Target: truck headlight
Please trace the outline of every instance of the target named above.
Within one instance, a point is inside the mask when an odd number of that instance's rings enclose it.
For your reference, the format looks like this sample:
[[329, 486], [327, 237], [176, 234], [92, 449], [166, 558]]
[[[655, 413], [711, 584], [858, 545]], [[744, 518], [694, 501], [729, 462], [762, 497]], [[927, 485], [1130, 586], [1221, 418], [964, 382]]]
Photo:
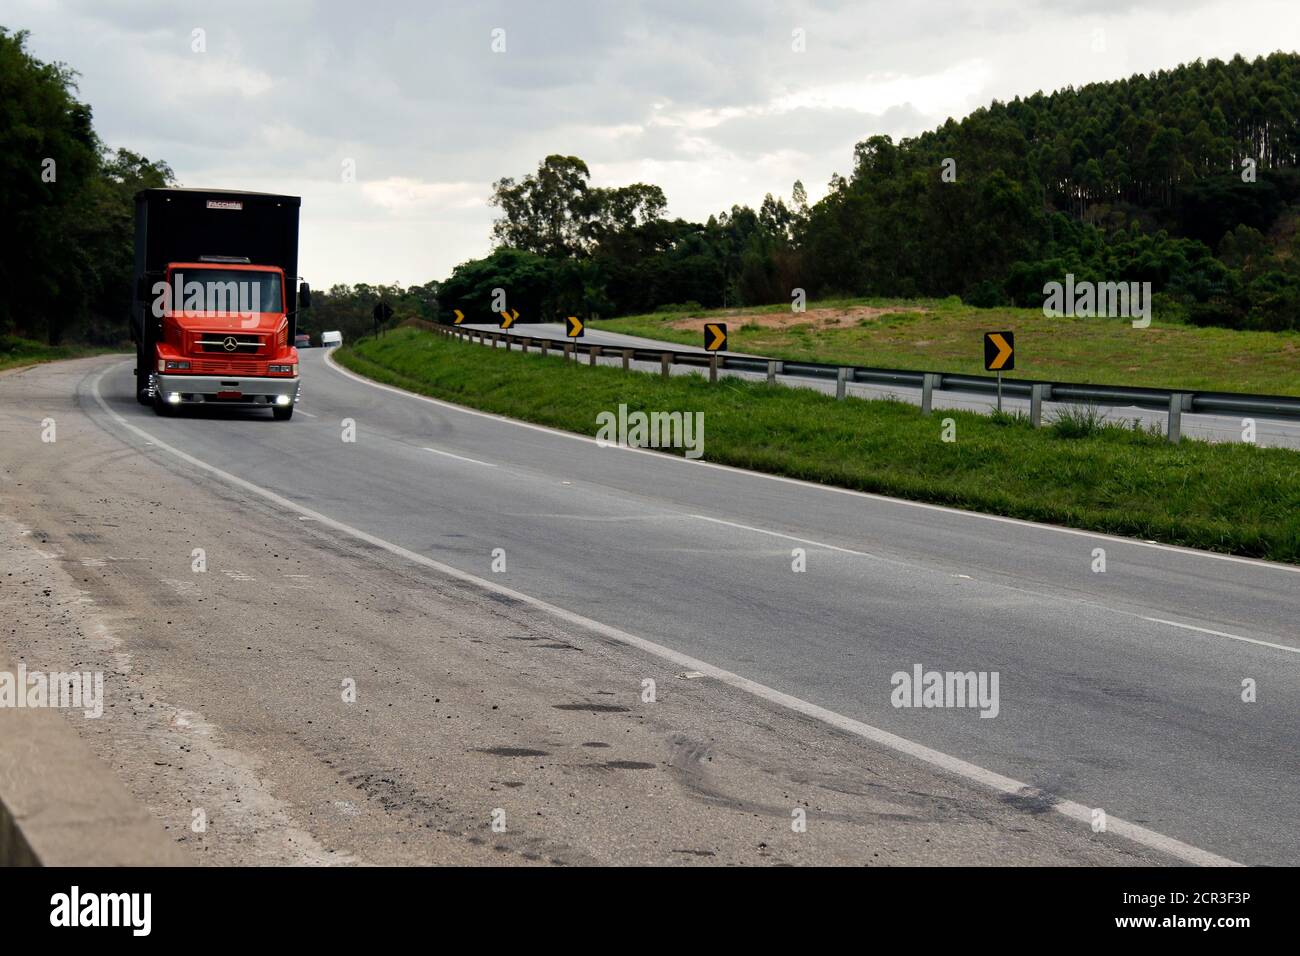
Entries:
[[173, 360], [159, 360], [159, 371], [176, 370], [189, 370], [191, 366], [189, 361]]
[[269, 373], [274, 374], [293, 374], [296, 370], [296, 365], [291, 364], [283, 365], [273, 365], [268, 366]]

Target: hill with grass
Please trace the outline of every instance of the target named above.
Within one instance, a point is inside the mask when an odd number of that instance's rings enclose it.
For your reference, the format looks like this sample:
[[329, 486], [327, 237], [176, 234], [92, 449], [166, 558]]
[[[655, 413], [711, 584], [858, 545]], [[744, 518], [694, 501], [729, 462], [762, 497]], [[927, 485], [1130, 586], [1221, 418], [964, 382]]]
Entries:
[[490, 320], [491, 290], [503, 287], [524, 317], [640, 315], [668, 306], [711, 308], [788, 303], [797, 288], [811, 298], [880, 296], [942, 298], [955, 295], [976, 306], [1041, 306], [1044, 284], [1072, 273], [1078, 280], [1147, 282], [1166, 299], [1166, 310], [1194, 324], [1277, 331], [1300, 329], [1300, 260], [1296, 226], [1300, 218], [1300, 55], [1280, 52], [1263, 58], [1188, 63], [1174, 69], [994, 103], [901, 143], [864, 129], [847, 176], [834, 175], [826, 196], [810, 206], [803, 185], [795, 182], [790, 199], [767, 197], [758, 209], [735, 205], [702, 223], [666, 218], [667, 198], [654, 184], [593, 188], [586, 163], [574, 156], [546, 156], [534, 174], [497, 181], [491, 201], [502, 211], [493, 231], [498, 247], [491, 256], [463, 263], [438, 288], [438, 305]]

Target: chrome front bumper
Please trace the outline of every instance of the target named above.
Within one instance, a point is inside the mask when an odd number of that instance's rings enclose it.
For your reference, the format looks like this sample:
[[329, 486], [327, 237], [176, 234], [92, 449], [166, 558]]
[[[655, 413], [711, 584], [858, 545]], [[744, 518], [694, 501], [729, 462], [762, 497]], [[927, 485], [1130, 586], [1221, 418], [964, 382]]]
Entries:
[[[171, 375], [156, 373], [152, 377], [156, 390], [166, 402], [172, 394], [180, 394], [182, 404], [208, 403], [226, 405], [273, 406], [284, 403], [276, 401], [282, 396], [288, 396], [291, 404], [297, 404], [300, 392], [300, 376], [286, 377], [217, 376], [195, 375]], [[223, 397], [223, 393], [228, 396], [238, 392], [238, 397]]]

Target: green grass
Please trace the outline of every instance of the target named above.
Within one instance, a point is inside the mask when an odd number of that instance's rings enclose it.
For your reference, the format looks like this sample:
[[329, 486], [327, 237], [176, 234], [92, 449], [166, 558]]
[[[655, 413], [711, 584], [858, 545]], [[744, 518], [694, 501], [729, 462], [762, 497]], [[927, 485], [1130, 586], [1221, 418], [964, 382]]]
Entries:
[[[588, 435], [597, 433], [596, 415], [626, 403], [632, 411], [704, 411], [705, 460], [845, 487], [987, 512], [1282, 561], [1300, 562], [1300, 451], [1188, 441], [1174, 447], [1148, 432], [1112, 425], [1071, 424], [1034, 430], [1021, 417], [945, 412], [924, 418], [915, 406], [895, 401], [836, 400], [820, 393], [728, 378], [711, 387], [703, 376], [660, 377], [487, 348], [404, 327], [378, 340], [368, 338], [335, 353], [343, 365], [377, 380], [469, 406]], [[955, 420], [957, 441], [948, 444], [939, 439], [944, 418]]]
[[[1300, 333], [1249, 332], [1190, 326], [1156, 317], [1148, 329], [1135, 329], [1124, 319], [1043, 317], [1041, 309], [977, 308], [952, 300], [901, 300], [855, 299], [809, 303], [809, 312], [795, 318], [787, 305], [735, 310], [658, 313], [598, 321], [592, 327], [694, 345], [702, 344], [703, 332], [673, 326], [692, 317], [728, 322], [729, 348], [777, 358], [944, 372], [984, 374], [982, 336], [984, 331], [1014, 330], [1016, 337], [1016, 368], [1011, 376], [1054, 381], [1256, 393], [1300, 396]], [[864, 305], [889, 311], [849, 327], [823, 327], [813, 309], [841, 309]], [[761, 327], [750, 318], [780, 315], [797, 321], [783, 328]]]
[[0, 336], [0, 370], [117, 351], [117, 349], [97, 348], [78, 346], [50, 346], [31, 340], [8, 336]]

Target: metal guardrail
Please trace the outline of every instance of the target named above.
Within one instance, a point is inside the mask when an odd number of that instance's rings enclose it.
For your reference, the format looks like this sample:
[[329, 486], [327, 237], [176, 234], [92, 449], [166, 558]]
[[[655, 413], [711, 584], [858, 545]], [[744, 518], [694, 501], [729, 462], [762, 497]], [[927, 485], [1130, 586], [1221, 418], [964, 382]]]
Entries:
[[[517, 343], [526, 349], [534, 344], [545, 352], [553, 349], [574, 355], [621, 356], [627, 361], [658, 362], [666, 370], [671, 364], [706, 368], [714, 379], [718, 368], [766, 373], [770, 381], [781, 375], [849, 382], [893, 385], [935, 391], [995, 394], [999, 386], [996, 377], [769, 359], [760, 357], [659, 348], [609, 346], [574, 339], [563, 341], [522, 334], [440, 326], [439, 330], [448, 335], [493, 342], [505, 341], [508, 349]], [[1071, 402], [1117, 406], [1132, 406], [1171, 412], [1170, 437], [1174, 440], [1177, 413], [1200, 413], [1241, 414], [1280, 419], [1300, 419], [1300, 398], [1280, 396], [1054, 382], [1003, 378], [1002, 394], [1030, 399], [1036, 405], [1042, 401]]]

